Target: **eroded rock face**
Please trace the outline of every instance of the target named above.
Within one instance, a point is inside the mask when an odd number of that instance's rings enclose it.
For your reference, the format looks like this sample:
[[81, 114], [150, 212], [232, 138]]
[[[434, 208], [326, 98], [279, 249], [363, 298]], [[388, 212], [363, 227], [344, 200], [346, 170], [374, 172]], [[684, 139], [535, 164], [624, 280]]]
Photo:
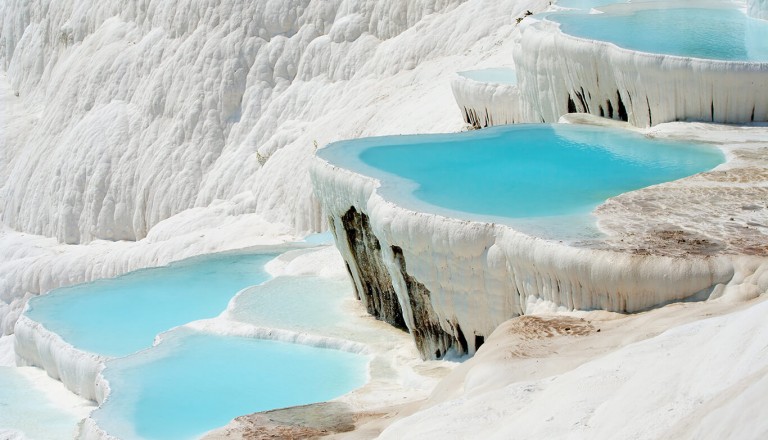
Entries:
[[[352, 206], [340, 218], [344, 237], [339, 237], [341, 230], [336, 230], [336, 240], [345, 242], [349, 250], [349, 255], [345, 256], [347, 269], [354, 281], [357, 296], [366, 306], [368, 313], [396, 327], [410, 332], [423, 359], [441, 358], [453, 347], [459, 355], [472, 351], [458, 323], [447, 321], [443, 325], [433, 306], [430, 291], [424, 284], [408, 273], [406, 261], [401, 247], [396, 245], [383, 250], [381, 242], [373, 231], [367, 214]], [[477, 337], [472, 341], [474, 349], [482, 343], [483, 336]], [[394, 284], [400, 285], [403, 291], [399, 298]], [[330, 218], [329, 223], [333, 224], [334, 219]]]
[[367, 214], [357, 211], [355, 207], [351, 207], [341, 218], [348, 245], [354, 262], [347, 262], [347, 267], [355, 283], [358, 299], [362, 300], [370, 314], [398, 328], [406, 329], [402, 311], [391, 278], [382, 258], [380, 242], [372, 232]]
[[[441, 358], [454, 343], [453, 337], [442, 329], [440, 322], [431, 305], [430, 291], [420, 282], [408, 274], [402, 249], [396, 245], [391, 248], [407, 288], [408, 298], [414, 323], [411, 333], [419, 351], [424, 358]], [[458, 349], [462, 354], [467, 352], [467, 343], [458, 325], [456, 324]]]
[[[378, 180], [336, 166], [319, 157], [311, 168], [315, 193], [336, 236], [336, 243], [354, 279], [360, 299], [367, 302], [371, 313], [383, 319], [386, 308], [400, 306], [402, 320], [424, 358], [443, 357], [447, 350], [472, 354], [499, 325], [515, 316], [571, 310], [603, 310], [622, 313], [635, 313], [676, 301], [726, 297], [736, 300], [752, 299], [768, 291], [767, 263], [763, 227], [767, 210], [763, 203], [765, 187], [763, 128], [733, 128], [703, 124], [675, 125], [653, 129], [656, 137], [715, 141], [737, 135], [746, 142], [721, 147], [729, 152], [730, 162], [714, 171], [616, 196], [603, 204], [594, 212], [607, 236], [581, 242], [565, 243], [528, 236], [502, 224], [470, 221], [406, 209], [377, 194]], [[611, 105], [615, 116], [618, 106]]]

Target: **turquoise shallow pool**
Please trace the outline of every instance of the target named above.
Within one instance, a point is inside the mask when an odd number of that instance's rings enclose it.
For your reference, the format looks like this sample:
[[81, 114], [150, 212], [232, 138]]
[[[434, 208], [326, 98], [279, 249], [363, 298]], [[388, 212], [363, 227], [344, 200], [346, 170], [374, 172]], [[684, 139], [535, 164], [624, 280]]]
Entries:
[[559, 23], [562, 33], [584, 38], [610, 42], [620, 47], [645, 52], [709, 59], [735, 61], [768, 62], [768, 21], [747, 17], [744, 12], [734, 8], [682, 8], [634, 10], [630, 7], [623, 6], [618, 8], [605, 8], [606, 13], [596, 14], [554, 13], [545, 15], [547, 19]]
[[329, 400], [363, 385], [367, 379], [367, 356], [340, 351], [270, 341], [209, 335], [181, 329], [172, 332], [157, 348], [128, 357], [109, 361], [104, 374], [113, 390], [108, 399], [93, 415], [100, 427], [122, 439], [196, 439], [203, 433], [223, 425], [236, 416], [266, 410]]
[[47, 295], [31, 299], [27, 316], [41, 323], [48, 329], [60, 335], [63, 339], [79, 349], [107, 356], [124, 356], [152, 346], [155, 336], [176, 326], [200, 319], [214, 317], [225, 309], [229, 300], [239, 291], [246, 287], [261, 283], [270, 277], [264, 270], [264, 264], [275, 257], [274, 253], [252, 254], [230, 253], [194, 258], [164, 267], [137, 271], [115, 278], [59, 289]]
[[506, 222], [515, 225], [515, 219], [584, 215], [609, 197], [647, 186], [677, 179], [710, 169], [724, 161], [724, 156], [717, 148], [689, 143], [655, 140], [628, 131], [564, 124], [500, 126], [477, 131], [450, 134], [380, 137], [339, 142], [319, 151], [317, 155], [335, 164], [382, 180], [381, 195], [411, 209], [438, 213], [461, 218]]
[[516, 72], [512, 69], [499, 67], [501, 68], [491, 68], [458, 72], [459, 75], [476, 81], [500, 84], [513, 85], [517, 84]]

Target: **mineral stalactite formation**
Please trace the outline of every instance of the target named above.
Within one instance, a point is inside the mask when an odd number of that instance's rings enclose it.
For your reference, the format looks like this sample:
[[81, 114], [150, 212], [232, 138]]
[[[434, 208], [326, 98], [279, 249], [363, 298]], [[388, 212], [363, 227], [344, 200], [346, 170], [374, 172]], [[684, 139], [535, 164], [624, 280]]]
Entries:
[[[607, 236], [582, 241], [564, 242], [527, 235], [502, 222], [473, 221], [405, 207], [378, 189], [392, 184], [347, 168], [336, 162], [352, 141], [345, 141], [320, 152], [312, 166], [311, 175], [316, 196], [326, 212], [339, 249], [353, 279], [359, 297], [372, 314], [401, 328], [405, 324], [423, 358], [440, 358], [453, 350], [459, 354], [474, 354], [495, 329], [505, 321], [516, 316], [566, 310], [600, 310], [632, 314], [672, 302], [723, 297], [754, 298], [768, 290], [768, 259], [752, 251], [759, 233], [750, 228], [733, 229], [723, 235], [721, 212], [734, 212], [763, 190], [743, 192], [736, 183], [721, 180], [717, 172], [704, 173], [615, 196], [595, 211]], [[764, 163], [755, 154], [763, 145], [753, 141], [730, 149], [729, 175]], [[675, 198], [681, 192], [705, 193], [719, 195], [691, 206]], [[762, 208], [747, 211], [751, 224], [764, 224]], [[605, 124], [620, 124], [583, 115], [579, 118]], [[681, 235], [672, 231], [685, 229], [693, 232]], [[653, 224], [656, 232], [649, 236], [648, 225]], [[690, 219], [694, 209], [702, 214]], [[648, 211], [657, 204], [660, 211]], [[709, 243], [720, 243], [714, 249]]]
[[515, 84], [504, 84], [474, 80], [458, 73], [451, 81], [451, 86], [454, 97], [460, 109], [465, 122], [477, 129], [497, 125], [523, 122], [520, 113], [520, 92]]
[[689, 120], [726, 123], [768, 122], [768, 63], [758, 62], [710, 60], [641, 52], [618, 47], [610, 43], [580, 38], [562, 33], [553, 22], [538, 21], [522, 26], [520, 43], [513, 51], [520, 90], [520, 122], [557, 122], [562, 115], [569, 113], [586, 113], [628, 122], [638, 127], [647, 127], [666, 122]]

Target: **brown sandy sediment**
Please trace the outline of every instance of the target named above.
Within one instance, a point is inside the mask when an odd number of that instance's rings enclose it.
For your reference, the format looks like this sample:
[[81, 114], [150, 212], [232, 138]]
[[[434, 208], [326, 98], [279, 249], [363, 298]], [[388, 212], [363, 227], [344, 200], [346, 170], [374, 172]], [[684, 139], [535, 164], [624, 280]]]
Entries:
[[294, 407], [263, 412], [236, 418], [229, 426], [212, 433], [204, 438], [209, 439], [246, 439], [250, 440], [263, 439], [284, 439], [299, 440], [317, 438], [333, 433], [350, 431], [355, 429], [355, 423], [359, 416], [353, 412], [348, 404], [337, 402], [325, 402], [314, 404]]
[[275, 439], [298, 440], [305, 440], [321, 438], [329, 439], [373, 439], [390, 423], [395, 420], [401, 411], [405, 414], [411, 414], [419, 407], [413, 403], [386, 407], [379, 411], [355, 411], [349, 404], [338, 402], [324, 402], [313, 404], [269, 411], [238, 417], [225, 427], [208, 433], [203, 440], [271, 440]]

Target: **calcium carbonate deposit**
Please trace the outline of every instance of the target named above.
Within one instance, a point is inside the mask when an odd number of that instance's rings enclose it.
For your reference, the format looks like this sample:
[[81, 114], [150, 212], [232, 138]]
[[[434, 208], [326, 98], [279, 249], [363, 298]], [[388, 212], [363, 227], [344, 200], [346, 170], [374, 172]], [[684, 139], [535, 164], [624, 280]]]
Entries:
[[[310, 438], [328, 434], [350, 439], [497, 438], [671, 438], [754, 439], [767, 437], [768, 348], [764, 298], [768, 285], [768, 71], [761, 39], [768, 16], [768, 2], [562, 0], [1, 0], [0, 9], [0, 439], [265, 438]], [[438, 212], [402, 203], [386, 191], [386, 176], [370, 176], [323, 160], [328, 143], [379, 136], [434, 134], [451, 140], [456, 133], [505, 123], [587, 124], [591, 133], [623, 130], [626, 136], [670, 146], [681, 142], [705, 145], [715, 156], [688, 172], [603, 194], [602, 186], [589, 187], [588, 236], [558, 237], [487, 218], [468, 217], [455, 207]], [[211, 253], [239, 250], [265, 256], [242, 281], [216, 282], [205, 270], [227, 272], [215, 263], [183, 278], [200, 294], [217, 298], [202, 313], [182, 314], [185, 290], [152, 294], [169, 280], [148, 277], [143, 295], [130, 290], [100, 294], [120, 275]], [[634, 46], [618, 37], [637, 16], [642, 23], [629, 37], [642, 37], [656, 25], [700, 41], [697, 23], [723, 34], [719, 55], [662, 50], [658, 43]], [[102, 304], [116, 305], [126, 326], [110, 328], [113, 338], [131, 340], [131, 325], [152, 316], [140, 342], [120, 351], [98, 345]], [[482, 163], [477, 144], [451, 151], [457, 170], [443, 177], [444, 186], [472, 188], [459, 178], [463, 157]], [[284, 368], [262, 362], [257, 346], [303, 353]], [[540, 163], [514, 174], [526, 181], [549, 180]], [[517, 213], [531, 225], [550, 228], [545, 214]], [[609, 35], [584, 32], [579, 26], [598, 21]], [[231, 391], [230, 407], [200, 396], [224, 395]], [[266, 385], [274, 402], [254, 405]], [[317, 376], [304, 382], [290, 379], [308, 369]], [[557, 226], [584, 227], [565, 215]], [[66, 290], [89, 293], [70, 303]], [[54, 322], [65, 309], [72, 322]], [[742, 26], [730, 33], [726, 18]], [[75, 338], [69, 324], [87, 333]]]

